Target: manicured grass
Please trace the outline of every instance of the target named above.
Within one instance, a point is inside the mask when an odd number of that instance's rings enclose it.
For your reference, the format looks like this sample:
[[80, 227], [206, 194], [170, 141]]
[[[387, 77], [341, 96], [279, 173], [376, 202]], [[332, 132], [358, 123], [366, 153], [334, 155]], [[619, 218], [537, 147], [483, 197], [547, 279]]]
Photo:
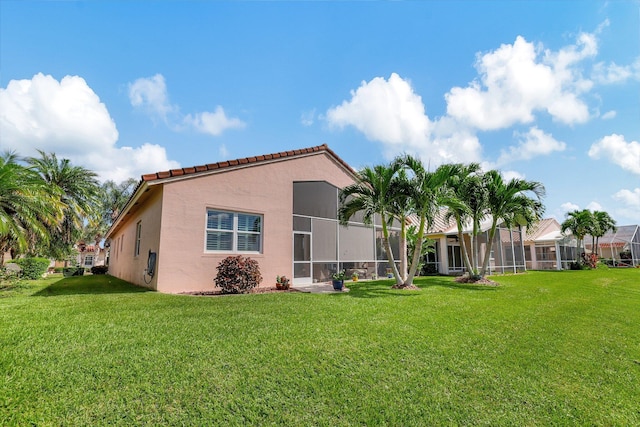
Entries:
[[106, 275], [48, 280], [0, 300], [0, 425], [454, 425], [640, 425], [640, 269], [557, 272], [536, 272], [495, 278], [500, 287], [460, 285], [444, 277], [419, 278], [420, 291], [390, 291], [388, 281], [348, 283], [351, 293], [327, 294], [286, 293], [214, 297], [164, 295], [139, 289]]

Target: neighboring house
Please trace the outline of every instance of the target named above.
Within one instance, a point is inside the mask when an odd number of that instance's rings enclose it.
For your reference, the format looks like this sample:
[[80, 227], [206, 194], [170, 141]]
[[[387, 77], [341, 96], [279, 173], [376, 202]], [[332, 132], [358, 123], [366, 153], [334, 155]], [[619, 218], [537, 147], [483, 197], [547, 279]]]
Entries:
[[75, 247], [78, 251], [77, 262], [80, 267], [90, 268], [94, 266], [98, 266], [105, 265], [106, 261], [106, 251], [95, 244], [91, 245], [87, 245], [83, 242], [79, 242]]
[[[425, 236], [435, 241], [435, 254], [429, 255], [427, 259], [427, 266], [432, 266], [439, 274], [462, 274], [465, 270], [457, 227], [453, 218], [450, 222], [445, 221], [446, 209], [441, 209], [434, 220], [432, 225]], [[520, 227], [509, 229], [500, 224], [496, 230], [489, 263], [489, 273], [499, 273], [520, 272], [526, 270], [524, 252], [523, 237], [523, 231]], [[481, 222], [481, 230], [478, 236], [478, 246], [480, 257], [479, 266], [482, 266], [482, 256], [485, 252], [488, 240], [488, 236], [491, 225], [491, 217]], [[467, 249], [471, 248], [470, 238], [472, 229], [471, 224], [466, 224], [463, 230], [463, 236]]]
[[553, 218], [546, 218], [528, 228], [525, 239], [525, 256], [527, 269], [538, 270], [558, 270], [569, 269], [569, 264], [576, 260], [576, 253], [577, 241], [575, 237], [571, 235], [566, 235], [562, 233], [560, 223]]
[[[295, 284], [329, 281], [333, 273], [340, 269], [359, 272], [361, 277], [385, 274], [387, 269], [386, 257], [381, 245], [381, 230], [379, 226], [367, 227], [357, 218], [346, 227], [340, 226], [337, 217], [339, 189], [355, 182], [356, 172], [325, 145], [144, 175], [131, 198], [106, 235], [109, 248], [109, 273], [135, 284], [170, 293], [213, 290], [217, 267], [221, 260], [231, 255], [248, 256], [258, 261], [263, 278], [262, 286], [274, 286], [277, 274], [292, 277]], [[398, 230], [394, 228], [391, 235], [397, 257]], [[149, 274], [149, 260], [153, 266], [153, 275]]]
[[[625, 225], [616, 227], [616, 231], [610, 231], [598, 239], [598, 256], [602, 258], [611, 260], [613, 265], [620, 266], [636, 266], [640, 265], [640, 225]], [[593, 238], [588, 234], [584, 239], [585, 251], [589, 252], [593, 252]]]

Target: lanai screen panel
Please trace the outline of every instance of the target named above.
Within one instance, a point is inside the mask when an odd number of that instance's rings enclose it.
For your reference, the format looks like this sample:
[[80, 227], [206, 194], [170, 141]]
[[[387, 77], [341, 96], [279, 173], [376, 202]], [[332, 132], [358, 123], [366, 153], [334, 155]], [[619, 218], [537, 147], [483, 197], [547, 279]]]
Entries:
[[293, 186], [293, 214], [315, 217], [333, 219], [337, 219], [338, 197], [338, 188], [324, 181], [313, 181], [311, 182], [295, 182]]
[[520, 229], [511, 230], [500, 225], [496, 230], [493, 243], [493, 264], [492, 272], [504, 273], [524, 271], [526, 269], [524, 251], [522, 244], [522, 233]]
[[374, 246], [374, 236], [372, 227], [350, 225], [347, 227], [340, 227], [339, 232], [339, 252], [341, 261], [375, 261]]
[[337, 262], [337, 237], [338, 225], [336, 221], [333, 221], [313, 218], [312, 222], [313, 236], [313, 255], [314, 261], [325, 261]]

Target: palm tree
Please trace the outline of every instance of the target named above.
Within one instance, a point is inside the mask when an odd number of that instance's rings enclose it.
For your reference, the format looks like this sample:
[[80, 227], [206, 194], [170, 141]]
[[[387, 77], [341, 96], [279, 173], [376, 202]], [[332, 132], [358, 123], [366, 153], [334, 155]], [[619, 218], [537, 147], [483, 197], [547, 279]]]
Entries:
[[24, 252], [30, 249], [35, 241], [50, 241], [49, 229], [59, 224], [62, 219], [63, 206], [59, 199], [60, 193], [58, 189], [49, 187], [39, 176], [35, 171], [18, 163], [18, 158], [16, 154], [11, 152], [6, 152], [0, 158], [0, 252], [3, 256], [7, 250]]
[[389, 212], [393, 218], [397, 220], [400, 224], [400, 240], [399, 244], [400, 248], [399, 261], [400, 266], [399, 269], [400, 276], [403, 282], [407, 279], [408, 273], [408, 259], [407, 255], [408, 245], [408, 235], [407, 228], [409, 215], [413, 212], [413, 201], [411, 195], [411, 183], [405, 171], [406, 170], [399, 168], [391, 183], [389, 193]]
[[594, 248], [596, 256], [598, 255], [598, 250], [599, 238], [603, 236], [609, 231], [616, 232], [616, 222], [607, 212], [601, 211], [595, 211], [591, 214], [593, 215], [594, 225], [592, 235], [592, 237], [595, 237], [595, 245], [592, 241], [592, 248]]
[[457, 225], [458, 239], [460, 241], [461, 255], [467, 271], [472, 275], [472, 266], [463, 233], [464, 226], [471, 217], [472, 213], [472, 208], [466, 201], [471, 199], [470, 191], [473, 189], [472, 180], [480, 170], [480, 166], [477, 162], [466, 165], [458, 164], [458, 173], [452, 174], [448, 179], [446, 184], [447, 188], [443, 201], [443, 205], [447, 208], [445, 219], [448, 223], [452, 217]]
[[100, 200], [99, 184], [95, 173], [81, 166], [73, 166], [68, 159], [58, 160], [55, 153], [48, 154], [39, 150], [40, 158], [31, 157], [26, 160], [49, 187], [58, 189], [61, 195], [60, 199], [64, 206], [64, 217], [60, 226], [51, 231], [61, 246], [50, 255], [59, 256], [65, 254], [60, 252], [67, 252], [77, 240], [82, 232], [86, 221], [94, 221], [97, 212], [96, 207]]
[[420, 222], [417, 230], [416, 239], [416, 246], [411, 257], [411, 264], [407, 278], [404, 281], [399, 287], [411, 287], [413, 284], [413, 280], [420, 264], [425, 231], [430, 228], [439, 209], [440, 204], [444, 197], [448, 177], [457, 172], [457, 165], [449, 164], [442, 165], [433, 172], [427, 171], [420, 160], [410, 155], [404, 155], [396, 160], [396, 164], [405, 168], [411, 172], [412, 176], [410, 180], [410, 196], [413, 201], [414, 212], [418, 217]]
[[105, 227], [105, 232], [118, 216], [133, 193], [138, 183], [137, 179], [130, 178], [118, 184], [111, 180], [105, 181], [101, 187], [101, 198], [102, 202], [100, 208], [102, 219], [102, 223]]
[[[484, 174], [488, 191], [487, 212], [492, 218], [492, 223], [489, 233], [488, 240], [480, 276], [484, 277], [488, 268], [489, 260], [496, 229], [500, 221], [510, 228], [515, 225], [528, 225], [541, 219], [544, 209], [541, 200], [545, 193], [544, 186], [538, 182], [514, 178], [505, 183], [500, 173], [494, 169]], [[529, 197], [532, 192], [535, 198]]]
[[581, 252], [582, 254], [582, 244], [585, 236], [593, 227], [593, 214], [587, 209], [582, 210], [575, 210], [567, 213], [565, 221], [561, 225], [561, 230], [563, 233], [569, 230], [576, 236], [578, 243], [575, 262], [579, 261]]
[[392, 203], [393, 198], [391, 192], [399, 167], [396, 163], [389, 165], [379, 165], [372, 167], [365, 167], [357, 173], [357, 181], [341, 190], [340, 195], [339, 220], [342, 225], [347, 225], [349, 219], [357, 213], [362, 213], [364, 224], [371, 225], [376, 214], [380, 215], [383, 235], [383, 244], [388, 257], [388, 261], [397, 284], [402, 284], [403, 282], [395, 262], [389, 239], [389, 225], [393, 222]]

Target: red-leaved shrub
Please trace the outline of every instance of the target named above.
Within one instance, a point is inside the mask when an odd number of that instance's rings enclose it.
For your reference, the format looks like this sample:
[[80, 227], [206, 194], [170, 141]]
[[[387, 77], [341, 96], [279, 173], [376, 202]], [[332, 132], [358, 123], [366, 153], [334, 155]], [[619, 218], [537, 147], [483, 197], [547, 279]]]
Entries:
[[258, 262], [248, 257], [238, 256], [229, 256], [221, 261], [217, 268], [218, 272], [214, 280], [216, 286], [220, 287], [223, 293], [229, 293], [234, 294], [243, 293], [247, 293], [258, 285], [262, 279], [259, 267]]

